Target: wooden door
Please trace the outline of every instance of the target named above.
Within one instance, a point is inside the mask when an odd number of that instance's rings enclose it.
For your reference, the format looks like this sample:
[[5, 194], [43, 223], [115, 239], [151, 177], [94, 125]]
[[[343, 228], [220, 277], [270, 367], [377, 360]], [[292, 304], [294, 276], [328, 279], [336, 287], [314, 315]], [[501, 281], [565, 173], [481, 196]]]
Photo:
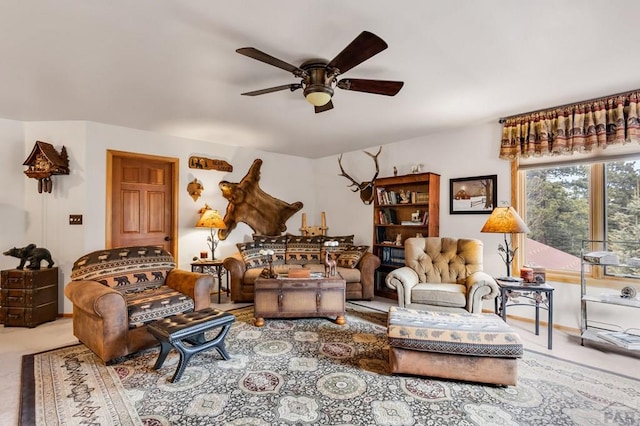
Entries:
[[178, 160], [164, 157], [109, 151], [108, 156], [107, 201], [107, 248], [141, 245], [149, 245], [163, 247], [177, 257], [177, 181]]

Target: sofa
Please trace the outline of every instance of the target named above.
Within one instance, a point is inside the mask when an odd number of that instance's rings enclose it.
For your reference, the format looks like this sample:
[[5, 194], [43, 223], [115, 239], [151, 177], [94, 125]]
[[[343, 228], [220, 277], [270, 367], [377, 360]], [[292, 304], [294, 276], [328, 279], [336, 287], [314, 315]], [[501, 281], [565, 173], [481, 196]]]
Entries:
[[151, 246], [135, 246], [94, 251], [78, 259], [73, 265], [70, 282], [66, 285], [64, 292], [73, 305], [73, 334], [107, 364], [119, 358], [134, 353], [142, 349], [158, 344], [157, 339], [147, 331], [147, 324], [175, 314], [200, 310], [210, 306], [210, 294], [214, 279], [209, 275], [176, 269], [174, 258], [165, 250]]
[[394, 270], [386, 276], [386, 286], [397, 291], [399, 307], [405, 307], [419, 310], [482, 313], [483, 300], [493, 300], [499, 295], [499, 288], [495, 280], [488, 274], [483, 271], [483, 242], [476, 239], [461, 239], [442, 237], [433, 237], [421, 238], [413, 237], [405, 240], [405, 266]]
[[[374, 273], [380, 264], [380, 258], [368, 251], [369, 246], [353, 244], [353, 235], [341, 236], [301, 236], [286, 234], [278, 236], [264, 236], [254, 235], [252, 241], [237, 244], [238, 253], [224, 259], [223, 264], [228, 273], [231, 290], [231, 301], [236, 302], [254, 302], [254, 283], [264, 269], [269, 267], [267, 257], [259, 252], [268, 250], [273, 252], [273, 272], [279, 274], [287, 273], [292, 269], [305, 267], [314, 272], [324, 272], [324, 263], [325, 253], [328, 249], [332, 258], [336, 260], [336, 273], [341, 275], [346, 283], [346, 300], [372, 300], [374, 296]], [[324, 245], [328, 241], [333, 242], [331, 246]]]

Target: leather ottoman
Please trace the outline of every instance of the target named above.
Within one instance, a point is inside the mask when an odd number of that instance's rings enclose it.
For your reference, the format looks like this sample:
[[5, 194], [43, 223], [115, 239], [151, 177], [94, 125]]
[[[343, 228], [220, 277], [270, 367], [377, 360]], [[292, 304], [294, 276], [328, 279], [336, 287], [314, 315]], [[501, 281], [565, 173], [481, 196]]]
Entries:
[[389, 361], [391, 372], [501, 385], [515, 385], [517, 381], [517, 358], [522, 357], [523, 349], [521, 340], [511, 327], [495, 314], [456, 313], [423, 311], [396, 307], [391, 307], [389, 311], [387, 333], [390, 346]]

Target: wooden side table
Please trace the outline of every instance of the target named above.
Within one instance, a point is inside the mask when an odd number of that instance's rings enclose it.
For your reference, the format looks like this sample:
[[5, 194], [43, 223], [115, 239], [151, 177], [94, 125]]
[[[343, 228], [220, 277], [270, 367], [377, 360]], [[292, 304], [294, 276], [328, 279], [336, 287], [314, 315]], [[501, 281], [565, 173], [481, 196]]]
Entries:
[[[224, 289], [228, 298], [230, 295], [229, 276], [223, 265], [223, 260], [214, 260], [198, 261], [191, 263], [191, 271], [213, 275], [217, 279], [218, 285], [218, 304], [221, 304], [221, 295]], [[222, 275], [226, 276], [226, 287], [222, 287]]]
[[[520, 281], [506, 281], [495, 278], [500, 290], [500, 297], [495, 299], [495, 313], [501, 315], [502, 319], [506, 322], [506, 314], [508, 306], [535, 306], [535, 334], [539, 336], [539, 325], [540, 317], [539, 313], [540, 309], [545, 309], [548, 313], [548, 349], [552, 349], [553, 315], [553, 296], [554, 288], [545, 283], [541, 284], [527, 284]], [[530, 303], [521, 303], [515, 300], [519, 298], [529, 299]]]
[[57, 267], [34, 270], [26, 269], [22, 270], [14, 269], [1, 271], [0, 300], [0, 322], [4, 322], [5, 327], [35, 327], [42, 323], [56, 320], [58, 313], [58, 289], [59, 283]]

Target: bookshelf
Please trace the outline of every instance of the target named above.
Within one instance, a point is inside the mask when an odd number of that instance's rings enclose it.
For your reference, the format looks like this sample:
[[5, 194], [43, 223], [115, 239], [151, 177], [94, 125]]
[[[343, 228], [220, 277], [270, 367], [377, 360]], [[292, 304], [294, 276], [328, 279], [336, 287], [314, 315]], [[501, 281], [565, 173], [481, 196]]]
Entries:
[[388, 272], [404, 265], [404, 242], [407, 238], [416, 236], [420, 234], [425, 237], [430, 236], [439, 236], [440, 175], [428, 172], [375, 179], [374, 185], [373, 236], [373, 252], [381, 259], [381, 265], [376, 272], [375, 294], [383, 297], [397, 298], [395, 291], [387, 288], [385, 282], [385, 278]]

